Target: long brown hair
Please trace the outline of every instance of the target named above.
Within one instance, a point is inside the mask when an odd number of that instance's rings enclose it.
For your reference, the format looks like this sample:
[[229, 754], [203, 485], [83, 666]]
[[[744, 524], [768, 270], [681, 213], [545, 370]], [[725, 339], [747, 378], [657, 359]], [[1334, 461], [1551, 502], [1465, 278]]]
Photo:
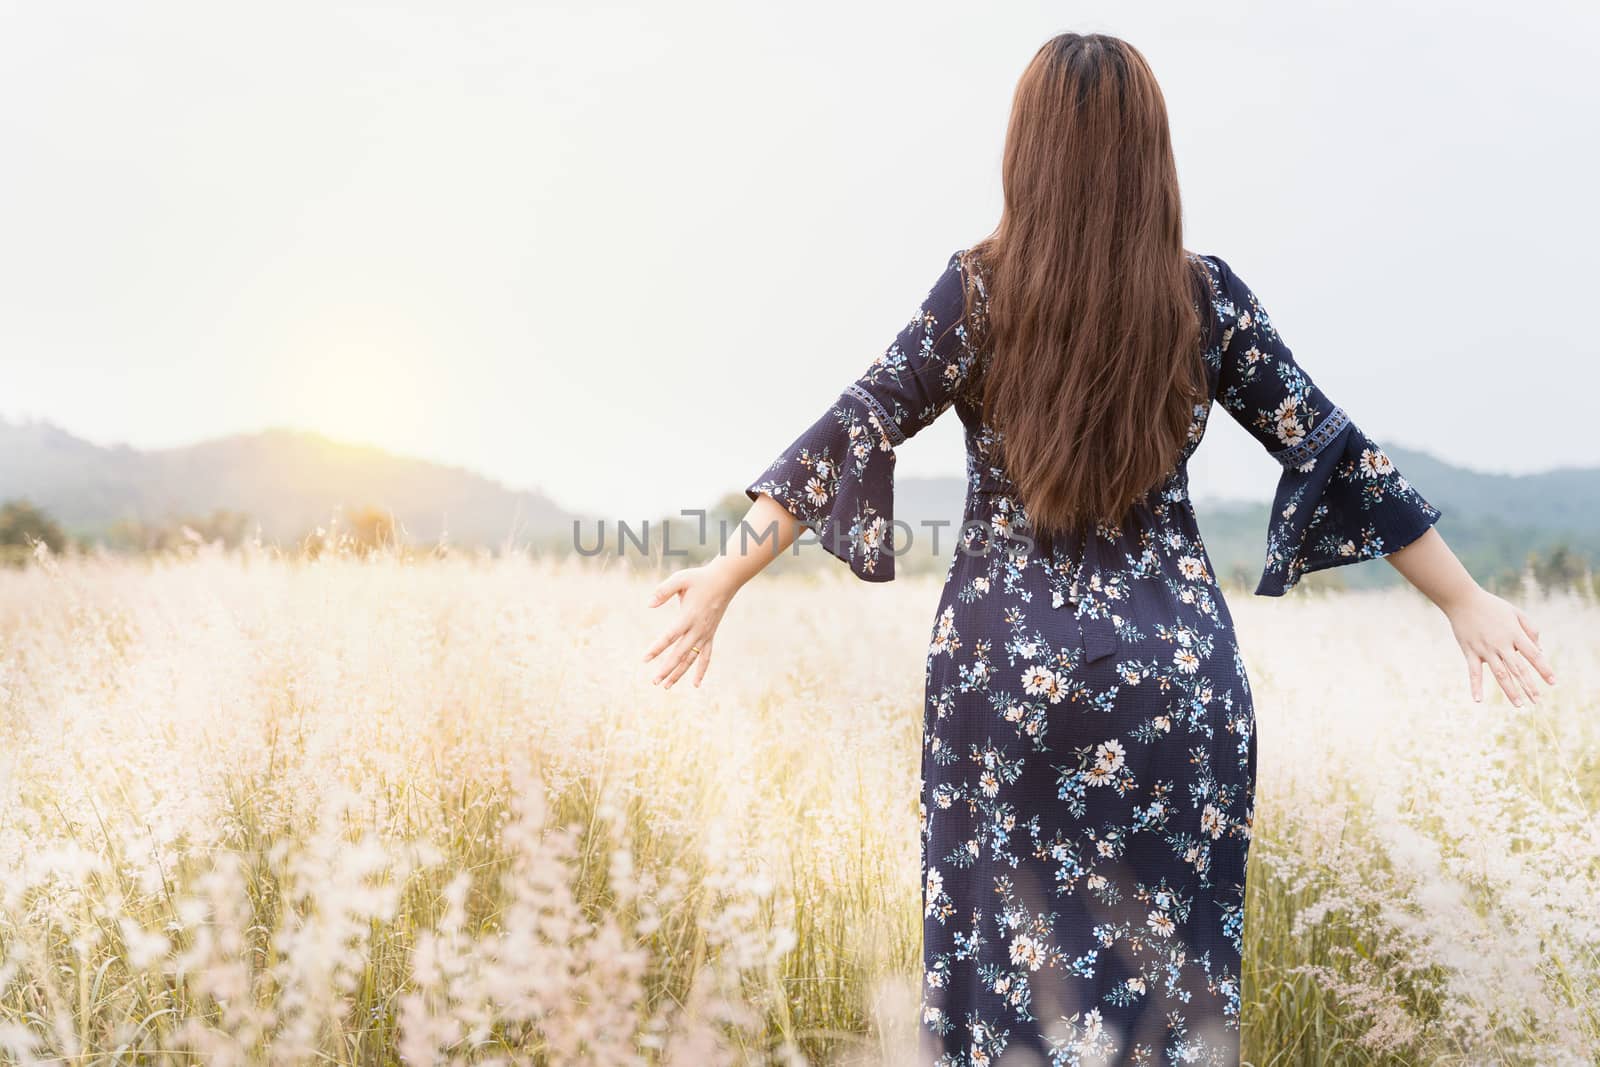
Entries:
[[986, 421], [1001, 433], [1004, 463], [1035, 531], [1082, 529], [1097, 520], [1117, 522], [1173, 469], [1186, 442], [1195, 406], [1208, 398], [1201, 358], [1196, 269], [1183, 247], [1179, 189], [1163, 96], [1143, 56], [1115, 37], [1066, 33], [1042, 45], [1016, 88], [1003, 157], [1004, 208], [996, 231], [971, 248], [987, 280], [987, 338], [993, 347], [981, 394]]

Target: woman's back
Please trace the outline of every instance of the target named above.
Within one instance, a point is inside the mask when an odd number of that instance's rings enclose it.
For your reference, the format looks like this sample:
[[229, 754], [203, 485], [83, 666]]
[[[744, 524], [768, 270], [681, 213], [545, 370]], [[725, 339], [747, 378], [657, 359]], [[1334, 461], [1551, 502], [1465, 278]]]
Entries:
[[[1281, 596], [1307, 572], [1384, 555], [1449, 613], [1472, 672], [1488, 662], [1512, 700], [1512, 652], [1552, 679], [1525, 619], [1476, 586], [1431, 528], [1441, 515], [1297, 363], [1254, 294], [1221, 259], [1184, 251], [1176, 172], [1161, 94], [1139, 52], [1112, 37], [1062, 34], [1042, 46], [1018, 85], [1003, 161], [1004, 211], [994, 234], [953, 256], [895, 340], [748, 489], [752, 523], [771, 522], [775, 555], [807, 526], [863, 580], [887, 581], [914, 531], [894, 521], [895, 449], [953, 406], [967, 429], [967, 517], [932, 623], [926, 666], [921, 812], [924, 925], [923, 1053], [940, 1067], [995, 1064], [1016, 1049], [1026, 1062], [1237, 1064], [1244, 884], [1254, 811], [1255, 715], [1245, 664], [1188, 495], [1187, 462], [1219, 405], [1280, 462], [1257, 594]], [[669, 577], [656, 596], [682, 595], [685, 616], [649, 656], [671, 647], [661, 679], [703, 670], [728, 593], [765, 565], [745, 537], [700, 574]]]
[[[980, 517], [1016, 548], [1028, 548], [1031, 537], [1026, 508], [1003, 460], [1003, 434], [983, 419], [982, 391], [986, 360], [986, 273], [961, 250], [952, 254], [915, 314], [892, 342], [842, 394], [833, 407], [746, 491], [751, 497], [767, 491], [810, 525], [824, 545], [868, 581], [893, 578], [894, 558], [920, 533], [905, 526], [895, 529], [892, 486], [893, 450], [952, 406], [966, 429], [969, 518]], [[1203, 359], [1210, 398], [1243, 426], [1284, 467], [1275, 498], [1258, 594], [1279, 596], [1310, 571], [1385, 554], [1417, 536], [1439, 517], [1374, 443], [1313, 382], [1284, 343], [1257, 297], [1219, 257], [1196, 254], [1210, 290], [1201, 310]], [[1122, 521], [1098, 525], [1104, 534], [1143, 520], [1160, 527], [1174, 503], [1189, 512], [1186, 463], [1202, 439], [1213, 407], [1196, 406], [1179, 460], [1162, 483], [1153, 487]], [[977, 298], [967, 305], [968, 286]]]
[[[986, 294], [982, 269], [957, 251], [896, 340], [747, 490], [752, 499], [771, 495], [865, 580], [889, 580], [904, 528], [894, 528], [894, 450], [952, 406], [965, 424], [969, 483], [964, 527], [932, 625], [926, 671], [921, 834], [924, 846], [924, 1035], [927, 1053], [946, 1064], [988, 1062], [1009, 1046], [1076, 1061], [1113, 1054], [1206, 1063], [1236, 1063], [1240, 950], [1256, 759], [1253, 704], [1230, 613], [1209, 561], [1187, 489], [1187, 460], [1203, 437], [1212, 405], [1197, 406], [1178, 462], [1124, 517], [1080, 534], [1036, 537], [1004, 458], [1004, 436], [983, 418]], [[1391, 552], [1423, 534], [1440, 515], [1296, 363], [1254, 294], [1217, 257], [1199, 256], [1208, 287], [1201, 341], [1209, 395], [1281, 462], [1258, 594], [1282, 595], [1304, 572]]]

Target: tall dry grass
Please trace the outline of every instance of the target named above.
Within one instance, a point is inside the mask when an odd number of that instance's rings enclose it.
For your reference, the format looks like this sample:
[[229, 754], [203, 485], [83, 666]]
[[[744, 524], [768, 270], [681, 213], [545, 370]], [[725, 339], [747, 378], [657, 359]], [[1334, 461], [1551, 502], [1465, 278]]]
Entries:
[[[920, 956], [916, 821], [923, 654], [939, 586], [932, 578], [872, 587], [839, 574], [762, 580], [730, 612], [705, 688], [653, 689], [639, 657], [664, 619], [645, 610], [650, 578], [523, 560], [282, 559], [201, 549], [182, 561], [70, 560], [0, 574], [0, 1061], [24, 1063], [908, 1063], [914, 1053]], [[1515, 712], [1501, 697], [1473, 706], [1445, 622], [1409, 592], [1259, 599], [1232, 593], [1260, 715], [1261, 779], [1247, 934], [1245, 1044], [1252, 1063], [1592, 1063], [1600, 1046], [1599, 607], [1573, 599], [1530, 602], [1562, 681], [1544, 705]]]

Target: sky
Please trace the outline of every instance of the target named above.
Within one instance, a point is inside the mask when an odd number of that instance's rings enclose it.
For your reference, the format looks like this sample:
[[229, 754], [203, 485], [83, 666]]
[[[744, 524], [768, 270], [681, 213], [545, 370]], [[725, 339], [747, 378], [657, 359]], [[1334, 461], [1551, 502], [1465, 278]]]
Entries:
[[[299, 428], [473, 469], [580, 511], [629, 517], [703, 505], [750, 482], [889, 344], [956, 251], [988, 234], [999, 218], [999, 161], [1014, 84], [1040, 44], [1060, 31], [1117, 33], [1145, 53], [1164, 89], [1174, 133], [1190, 248], [1223, 256], [1258, 294], [1304, 369], [1373, 439], [1497, 473], [1600, 464], [1600, 437], [1562, 402], [1600, 385], [1595, 327], [1600, 7], [1591, 3], [834, 3], [215, 4], [4, 3], [0, 59], [0, 417], [47, 420], [95, 442], [157, 449], [272, 427]], [[1219, 416], [1190, 467], [1196, 497], [1268, 498], [1278, 469], [1243, 431]], [[960, 474], [964, 460], [953, 412], [898, 450], [901, 475]]]

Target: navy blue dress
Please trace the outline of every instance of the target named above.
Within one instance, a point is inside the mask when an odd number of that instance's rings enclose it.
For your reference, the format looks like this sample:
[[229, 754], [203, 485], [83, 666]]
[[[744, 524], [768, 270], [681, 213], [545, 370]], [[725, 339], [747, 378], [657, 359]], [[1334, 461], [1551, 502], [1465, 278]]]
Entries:
[[[1119, 523], [1052, 543], [1021, 537], [1027, 518], [1001, 460], [1001, 436], [980, 417], [985, 299], [964, 317], [963, 278], [986, 292], [982, 266], [956, 251], [917, 312], [889, 347], [746, 491], [774, 496], [862, 579], [887, 582], [894, 574], [893, 472], [896, 448], [952, 406], [965, 426], [968, 474], [965, 522], [932, 627], [927, 659], [921, 809], [924, 940], [921, 1031], [925, 1061], [948, 1067], [995, 1064], [1010, 1051], [1021, 1063], [1237, 1064], [1244, 890], [1253, 815], [1256, 747], [1252, 698], [1228, 607], [1216, 582], [1187, 489], [1187, 460], [1202, 438], [1212, 405], [1197, 406], [1185, 451], [1172, 473]], [[1256, 297], [1219, 257], [1197, 256], [1211, 284], [1204, 355], [1211, 397], [1281, 463], [1257, 595], [1281, 596], [1306, 572], [1390, 554], [1423, 534], [1441, 514], [1297, 364]]]

